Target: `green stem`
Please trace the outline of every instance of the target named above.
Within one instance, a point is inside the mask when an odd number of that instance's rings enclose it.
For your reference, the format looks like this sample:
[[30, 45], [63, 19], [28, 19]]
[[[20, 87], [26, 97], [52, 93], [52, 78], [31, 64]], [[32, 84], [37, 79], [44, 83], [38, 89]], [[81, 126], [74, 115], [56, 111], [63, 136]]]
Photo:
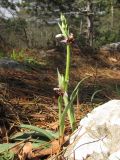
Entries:
[[[68, 92], [69, 79], [70, 75], [70, 58], [71, 54], [70, 56], [71, 51], [71, 47], [70, 44], [67, 44], [67, 49], [66, 47], [67, 53], [66, 61], [66, 65], [65, 80], [65, 91]], [[73, 104], [70, 108], [70, 110], [69, 108], [67, 113], [68, 113], [69, 120], [71, 125], [72, 131], [76, 130], [75, 129], [75, 120], [74, 111]], [[69, 102], [68, 97], [64, 96], [66, 97], [62, 98], [64, 99], [65, 108], [67, 106]]]
[[66, 66], [65, 79], [66, 84], [65, 85], [65, 90], [67, 93], [69, 81], [70, 67], [70, 44], [67, 44], [67, 49], [66, 47], [67, 53], [66, 62]]
[[64, 124], [60, 124], [61, 123], [62, 111], [62, 98], [63, 100], [62, 96], [59, 96], [58, 101], [59, 113], [59, 133], [60, 137], [63, 135], [65, 126], [64, 125], [66, 124], [62, 123]]

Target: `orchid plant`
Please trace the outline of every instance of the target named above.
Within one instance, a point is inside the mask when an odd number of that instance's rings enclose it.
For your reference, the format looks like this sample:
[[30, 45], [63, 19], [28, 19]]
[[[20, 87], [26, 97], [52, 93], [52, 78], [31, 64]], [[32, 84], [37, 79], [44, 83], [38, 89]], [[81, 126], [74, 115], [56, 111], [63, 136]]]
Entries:
[[59, 133], [60, 137], [63, 137], [65, 128], [65, 123], [66, 113], [68, 116], [72, 131], [74, 131], [76, 128], [76, 122], [74, 110], [73, 103], [76, 98], [78, 94], [79, 88], [81, 84], [84, 80], [88, 78], [88, 77], [83, 78], [77, 85], [73, 91], [70, 96], [68, 94], [70, 74], [70, 65], [71, 51], [72, 43], [74, 42], [74, 38], [73, 34], [69, 32], [69, 29], [67, 21], [64, 15], [62, 13], [60, 19], [61, 19], [61, 23], [58, 23], [59, 27], [61, 31], [61, 34], [59, 34], [55, 37], [63, 40], [59, 41], [63, 43], [66, 45], [66, 63], [65, 74], [60, 74], [59, 70], [57, 70], [58, 74], [58, 88], [54, 88], [58, 95], [58, 99], [59, 117]]
[[58, 99], [59, 115], [59, 132], [60, 136], [62, 136], [64, 135], [65, 125], [65, 118], [67, 113], [69, 119], [72, 130], [73, 132], [76, 128], [76, 121], [74, 113], [73, 102], [76, 97], [78, 90], [79, 86], [81, 82], [79, 82], [79, 83], [76, 87], [71, 95], [72, 96], [68, 96], [68, 90], [70, 74], [70, 64], [71, 50], [71, 46], [74, 41], [74, 39], [73, 34], [69, 32], [69, 29], [67, 21], [64, 15], [62, 13], [60, 19], [61, 19], [61, 23], [58, 24], [61, 31], [61, 34], [59, 34], [55, 37], [58, 38], [62, 38], [61, 42], [66, 44], [66, 65], [65, 74], [60, 74], [59, 69], [58, 72], [58, 88], [53, 89], [58, 92], [56, 93], [59, 93]]

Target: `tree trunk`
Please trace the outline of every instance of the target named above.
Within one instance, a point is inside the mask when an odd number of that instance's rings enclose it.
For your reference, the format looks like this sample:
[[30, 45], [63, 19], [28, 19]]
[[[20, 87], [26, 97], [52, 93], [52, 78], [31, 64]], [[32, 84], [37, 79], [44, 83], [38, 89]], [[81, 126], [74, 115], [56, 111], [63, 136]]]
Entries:
[[92, 13], [93, 9], [92, 2], [93, 1], [89, 0], [87, 2], [87, 36], [89, 43], [89, 44], [92, 48], [93, 44], [93, 11]]
[[81, 18], [80, 25], [80, 35], [82, 32], [83, 24], [83, 20]]
[[114, 22], [114, 11], [113, 0], [111, 0], [111, 28], [113, 28]]

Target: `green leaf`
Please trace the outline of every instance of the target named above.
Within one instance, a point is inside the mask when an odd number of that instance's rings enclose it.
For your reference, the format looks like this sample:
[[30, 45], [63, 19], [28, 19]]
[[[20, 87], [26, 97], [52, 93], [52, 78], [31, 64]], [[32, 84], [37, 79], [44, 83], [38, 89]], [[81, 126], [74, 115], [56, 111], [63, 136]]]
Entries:
[[15, 153], [11, 152], [6, 151], [6, 152], [3, 153], [5, 154], [0, 155], [0, 160], [14, 160], [14, 154]]
[[69, 31], [67, 21], [64, 15], [62, 13], [60, 17], [61, 21], [61, 25], [59, 22], [58, 24], [61, 31], [65, 38], [69, 37]]
[[43, 129], [40, 128], [32, 125], [21, 124], [20, 127], [20, 128], [24, 128], [38, 132], [41, 136], [45, 137], [51, 140], [51, 139], [58, 138], [58, 133], [55, 133], [49, 130]]
[[45, 137], [40, 136], [40, 134], [35, 132], [34, 130], [34, 132], [30, 132], [22, 133], [21, 132], [16, 134], [9, 139], [16, 142], [21, 141], [23, 141], [29, 138], [30, 137], [32, 138], [28, 141], [32, 142], [33, 148], [36, 147], [42, 146], [40, 145], [47, 146], [48, 148], [48, 144], [46, 145], [47, 142], [49, 142], [49, 140], [44, 138]]
[[32, 132], [21, 133], [21, 132], [14, 135], [15, 136], [10, 137], [10, 140], [17, 142], [15, 141], [22, 141], [29, 138], [30, 137], [31, 137], [30, 141], [34, 141], [36, 138], [36, 140], [38, 143], [40, 139], [40, 142], [43, 137], [41, 137], [39, 133], [37, 133], [34, 131]]
[[65, 108], [63, 112], [60, 125], [64, 123], [65, 119], [68, 109], [70, 109], [70, 108], [72, 105], [77, 95], [77, 92], [80, 86], [83, 81], [89, 78], [90, 77], [86, 77], [84, 78], [77, 84], [70, 97], [70, 101], [69, 101], [67, 106]]
[[41, 147], [43, 149], [48, 148], [52, 145], [51, 144], [44, 141], [42, 141], [40, 142], [35, 143], [37, 142], [33, 143], [32, 142], [33, 149], [40, 147], [39, 148]]
[[16, 145], [17, 144], [11, 143], [2, 143], [4, 144], [0, 144], [0, 153], [7, 151], [12, 147]]
[[59, 27], [61, 31], [65, 38], [66, 37], [67, 37], [66, 33], [64, 29], [65, 28], [61, 28], [63, 27], [59, 24], [61, 23], [58, 23]]
[[64, 76], [60, 74], [59, 70], [57, 68], [58, 78], [59, 88], [64, 91], [65, 85], [65, 80]]

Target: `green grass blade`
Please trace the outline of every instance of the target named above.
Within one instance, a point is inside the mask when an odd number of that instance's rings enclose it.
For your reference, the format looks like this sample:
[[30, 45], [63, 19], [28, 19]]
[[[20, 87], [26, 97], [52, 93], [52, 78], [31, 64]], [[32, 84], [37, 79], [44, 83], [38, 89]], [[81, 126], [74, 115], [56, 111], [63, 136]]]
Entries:
[[118, 96], [120, 96], [120, 85], [119, 87], [116, 83], [115, 89]]
[[76, 92], [82, 83], [83, 82], [87, 79], [91, 77], [89, 76], [84, 78], [76, 85], [76, 86], [73, 91], [70, 97], [70, 100], [75, 94], [76, 96]]
[[91, 102], [93, 102], [93, 100], [96, 94], [102, 91], [103, 90], [98, 90], [94, 92], [91, 97]]

